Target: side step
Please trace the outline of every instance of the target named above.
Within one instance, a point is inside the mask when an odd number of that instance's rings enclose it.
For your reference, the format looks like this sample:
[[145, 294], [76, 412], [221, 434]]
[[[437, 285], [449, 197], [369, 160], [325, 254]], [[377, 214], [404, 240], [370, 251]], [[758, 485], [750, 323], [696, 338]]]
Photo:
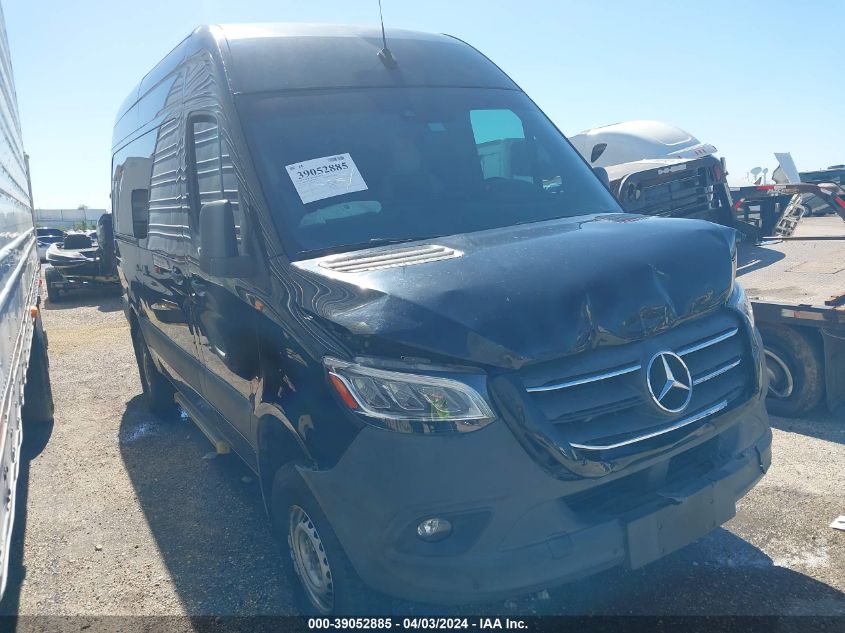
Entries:
[[188, 402], [180, 393], [176, 392], [174, 398], [176, 402], [188, 415], [194, 423], [212, 444], [217, 454], [228, 454], [231, 450], [231, 446], [220, 434], [213, 425], [208, 423], [199, 409]]

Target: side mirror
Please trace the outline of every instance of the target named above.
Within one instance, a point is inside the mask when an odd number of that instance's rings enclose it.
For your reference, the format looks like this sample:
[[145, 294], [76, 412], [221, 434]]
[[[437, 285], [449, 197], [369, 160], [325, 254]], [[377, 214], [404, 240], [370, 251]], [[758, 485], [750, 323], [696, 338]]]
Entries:
[[610, 190], [610, 182], [608, 173], [606, 169], [602, 167], [592, 167], [595, 174], [608, 190]]
[[199, 250], [199, 258], [200, 268], [210, 275], [222, 278], [237, 278], [248, 277], [254, 274], [254, 261], [251, 257], [238, 254], [236, 229], [231, 205], [226, 199], [203, 204], [200, 211], [199, 224], [200, 245]]

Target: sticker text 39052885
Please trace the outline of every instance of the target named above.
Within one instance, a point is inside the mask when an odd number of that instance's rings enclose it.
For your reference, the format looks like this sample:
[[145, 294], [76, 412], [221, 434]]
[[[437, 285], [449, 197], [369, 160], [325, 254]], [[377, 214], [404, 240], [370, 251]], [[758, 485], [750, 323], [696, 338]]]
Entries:
[[287, 165], [286, 170], [294, 185], [300, 198], [304, 204], [353, 192], [362, 191], [368, 188], [356, 165], [349, 154], [344, 154], [324, 157]]

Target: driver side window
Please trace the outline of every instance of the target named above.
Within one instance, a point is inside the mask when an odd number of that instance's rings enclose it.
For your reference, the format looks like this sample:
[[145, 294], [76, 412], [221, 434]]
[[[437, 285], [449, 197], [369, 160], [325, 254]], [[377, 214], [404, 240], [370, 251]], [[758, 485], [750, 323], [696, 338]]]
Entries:
[[198, 216], [201, 206], [208, 202], [221, 199], [223, 193], [220, 154], [220, 140], [216, 121], [204, 118], [197, 118], [192, 121], [192, 172], [195, 188], [195, 194], [194, 215]]
[[203, 204], [224, 199], [230, 203], [235, 221], [236, 234], [239, 254], [245, 254], [245, 246], [242, 228], [244, 225], [242, 211], [240, 207], [238, 178], [234, 163], [231, 157], [230, 146], [216, 119], [209, 115], [196, 115], [189, 124], [190, 138], [190, 161], [189, 174], [192, 191], [191, 219], [196, 231], [199, 226], [199, 214]]

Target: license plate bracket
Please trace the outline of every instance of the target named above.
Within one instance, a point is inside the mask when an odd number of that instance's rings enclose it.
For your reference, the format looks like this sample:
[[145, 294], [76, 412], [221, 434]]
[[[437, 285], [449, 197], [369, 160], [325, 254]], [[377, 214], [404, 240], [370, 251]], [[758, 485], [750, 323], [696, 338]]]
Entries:
[[735, 516], [735, 501], [731, 495], [720, 494], [716, 486], [710, 483], [690, 494], [675, 494], [671, 496], [674, 501], [647, 515], [633, 519], [626, 524], [628, 547], [628, 564], [631, 569], [636, 569], [679, 549], [703, 536]]

